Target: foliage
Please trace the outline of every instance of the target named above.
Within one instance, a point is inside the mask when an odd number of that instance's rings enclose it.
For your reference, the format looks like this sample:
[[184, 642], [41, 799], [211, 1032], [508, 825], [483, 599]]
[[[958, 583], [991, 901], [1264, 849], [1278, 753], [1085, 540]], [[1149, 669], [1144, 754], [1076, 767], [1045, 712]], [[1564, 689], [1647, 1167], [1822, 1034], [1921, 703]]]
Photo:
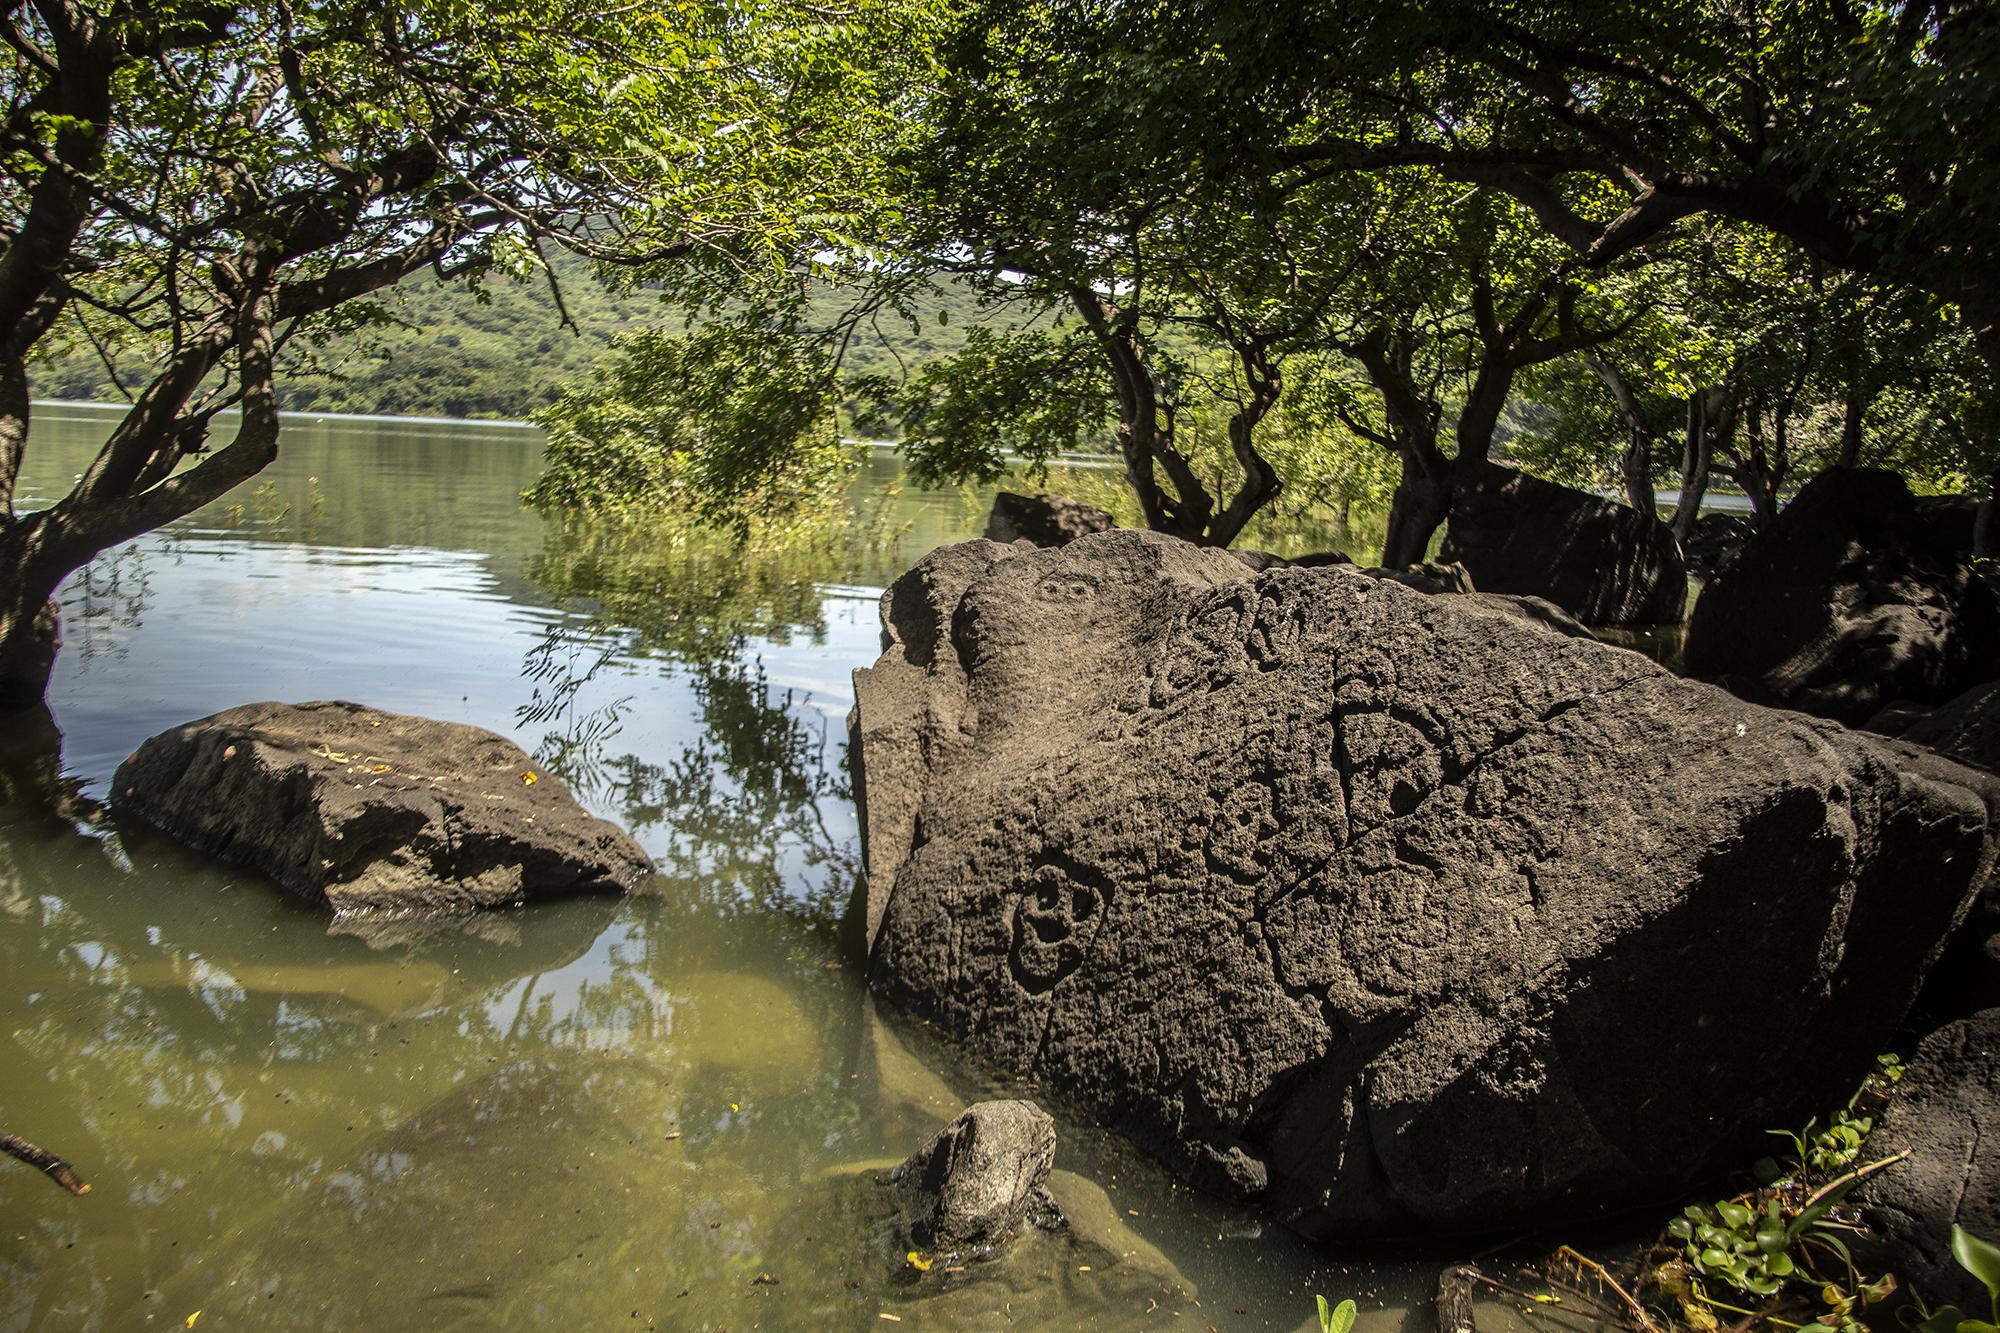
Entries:
[[[454, 0], [332, 0], [307, 6], [108, 0], [100, 4], [15, 6], [5, 13], [0, 163], [0, 645], [0, 685], [35, 691], [29, 626], [57, 583], [101, 549], [195, 510], [265, 466], [277, 450], [279, 368], [322, 370], [393, 323], [376, 294], [425, 269], [463, 284], [542, 278], [551, 248], [649, 274], [698, 272], [712, 291], [844, 239], [863, 188], [856, 128], [894, 113], [855, 54], [903, 4], [862, 3], [834, 15], [796, 0], [709, 0], [608, 9], [574, 0], [466, 5]], [[65, 345], [88, 347], [133, 393], [133, 406], [67, 496], [33, 514], [15, 515], [12, 495], [28, 446], [27, 364]], [[209, 433], [225, 410], [239, 410], [236, 438], [211, 449]]]
[[841, 442], [835, 413], [837, 385], [824, 347], [740, 325], [717, 323], [686, 334], [640, 333], [620, 340], [586, 385], [568, 388], [538, 419], [547, 431], [546, 471], [525, 497], [543, 510], [590, 510], [635, 507], [684, 512], [747, 536], [753, 521], [764, 526], [794, 522], [838, 498], [859, 459], [855, 448]]
[[[1898, 1286], [1892, 1274], [1870, 1279], [1859, 1273], [1844, 1235], [1855, 1229], [1837, 1210], [1860, 1182], [1901, 1160], [1901, 1155], [1855, 1166], [1873, 1124], [1873, 1115], [1856, 1113], [1863, 1104], [1880, 1105], [1903, 1073], [1901, 1063], [1886, 1055], [1824, 1132], [1814, 1122], [1798, 1133], [1776, 1132], [1794, 1147], [1790, 1162], [1764, 1158], [1754, 1167], [1755, 1187], [1726, 1200], [1689, 1206], [1668, 1224], [1649, 1275], [1654, 1285], [1674, 1299], [1686, 1321], [1697, 1329], [1712, 1330], [1722, 1322], [1717, 1313], [1787, 1319], [1821, 1333], [1861, 1333], [1865, 1311], [1887, 1300]], [[1738, 1304], [1752, 1300], [1755, 1310]]]

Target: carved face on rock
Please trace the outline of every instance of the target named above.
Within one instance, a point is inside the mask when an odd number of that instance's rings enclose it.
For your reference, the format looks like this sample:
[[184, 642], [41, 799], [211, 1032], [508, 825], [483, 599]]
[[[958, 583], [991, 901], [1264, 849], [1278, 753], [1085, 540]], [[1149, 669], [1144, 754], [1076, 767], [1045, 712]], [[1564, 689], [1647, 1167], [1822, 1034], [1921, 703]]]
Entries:
[[[1227, 555], [1145, 533], [1117, 532], [999, 558], [965, 585], [927, 679], [965, 700], [937, 706], [902, 752], [929, 755], [927, 771], [883, 770], [918, 811], [908, 845], [870, 859], [893, 883], [870, 979], [888, 995], [1134, 1136], [1205, 1186], [1265, 1197], [1296, 1226], [1322, 1236], [1511, 1225], [1558, 1201], [1670, 1194], [1740, 1125], [1784, 1123], [1796, 1095], [1845, 1096], [1821, 1042], [1871, 1058], [1990, 854], [1984, 802], [1962, 771], [1914, 774], [1882, 759], [1879, 744], [1674, 679], [1639, 655], [1549, 633], [1498, 612], [1332, 568], [1254, 574]], [[1645, 1039], [1755, 1009], [1764, 1021], [1719, 1047]]]

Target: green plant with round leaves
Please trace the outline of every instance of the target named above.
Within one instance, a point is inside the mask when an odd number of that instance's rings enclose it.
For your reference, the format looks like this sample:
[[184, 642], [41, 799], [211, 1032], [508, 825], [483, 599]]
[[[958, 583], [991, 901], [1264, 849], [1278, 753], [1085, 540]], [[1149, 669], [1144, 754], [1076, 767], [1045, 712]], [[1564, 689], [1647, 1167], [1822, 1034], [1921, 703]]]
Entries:
[[1318, 1321], [1321, 1333], [1350, 1333], [1356, 1321], [1357, 1311], [1355, 1302], [1350, 1299], [1343, 1300], [1337, 1305], [1330, 1305], [1326, 1298], [1322, 1295], [1316, 1296]]

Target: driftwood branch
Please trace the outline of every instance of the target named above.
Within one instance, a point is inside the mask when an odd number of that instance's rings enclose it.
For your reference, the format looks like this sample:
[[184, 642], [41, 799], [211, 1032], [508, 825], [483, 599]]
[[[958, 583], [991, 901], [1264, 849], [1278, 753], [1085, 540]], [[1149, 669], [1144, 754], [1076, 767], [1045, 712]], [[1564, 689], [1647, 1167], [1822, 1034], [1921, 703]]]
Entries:
[[1473, 1268], [1461, 1266], [1445, 1269], [1440, 1273], [1435, 1299], [1435, 1312], [1439, 1333], [1477, 1333], [1472, 1296], [1473, 1281], [1482, 1276]]
[[91, 1186], [76, 1173], [69, 1162], [15, 1135], [0, 1132], [0, 1151], [40, 1170], [72, 1195], [81, 1196], [91, 1192]]

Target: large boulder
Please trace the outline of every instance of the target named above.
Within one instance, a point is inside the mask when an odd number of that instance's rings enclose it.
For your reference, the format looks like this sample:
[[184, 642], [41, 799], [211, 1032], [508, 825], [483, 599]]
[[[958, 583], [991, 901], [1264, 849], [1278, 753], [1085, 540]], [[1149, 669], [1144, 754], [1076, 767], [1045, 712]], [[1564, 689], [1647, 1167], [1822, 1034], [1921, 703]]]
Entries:
[[1480, 591], [1545, 597], [1587, 625], [1678, 624], [1685, 608], [1688, 574], [1672, 530], [1656, 517], [1579, 490], [1551, 483], [1509, 468], [1486, 464], [1462, 475], [1454, 481], [1452, 510], [1441, 552], [1442, 559], [1463, 563]]
[[458, 911], [515, 905], [536, 898], [579, 893], [636, 891], [653, 874], [649, 858], [622, 829], [586, 813], [560, 781], [505, 738], [477, 728], [332, 701], [290, 705], [266, 702], [231, 709], [154, 735], [120, 766], [113, 781], [114, 805], [199, 851], [262, 871], [290, 892], [336, 913], [379, 909]]
[[1053, 1162], [1056, 1140], [1053, 1118], [1032, 1103], [1014, 1100], [977, 1103], [944, 1127], [891, 1173], [912, 1240], [921, 1247], [947, 1250], [994, 1245], [1006, 1239], [1035, 1208], [1052, 1209], [1043, 1188]]
[[987, 539], [1003, 543], [1025, 540], [1042, 547], [1059, 546], [1078, 537], [1115, 528], [1115, 521], [1110, 513], [1098, 507], [1066, 497], [1041, 494], [1031, 496], [1002, 491], [996, 494], [986, 533]]
[[1722, 570], [1755, 532], [1750, 517], [1744, 514], [1717, 511], [1701, 514], [1695, 521], [1689, 537], [1682, 547], [1688, 571], [1691, 576], [1705, 582]]
[[2000, 609], [1991, 590], [1976, 575], [1954, 529], [1918, 504], [1898, 475], [1875, 468], [1824, 472], [1813, 480], [1704, 587], [1690, 619], [1684, 657], [1689, 674], [1718, 679], [1744, 696], [1858, 725], [1892, 702], [1940, 703], [2000, 673]]
[[1590, 639], [1561, 637], [1459, 597], [1433, 597], [1340, 568], [1252, 573], [1227, 554], [1146, 533], [1114, 531], [1048, 551], [971, 542], [930, 555], [885, 597], [889, 649], [856, 679], [856, 771], [866, 798], [867, 862], [876, 917], [870, 983], [1005, 1068], [1057, 1089], [1206, 1187], [1266, 1203], [1306, 1234], [1332, 1239], [1504, 1231], [1553, 1213], [1668, 1199], [1778, 1126], [1844, 1096], [1896, 1028], [1933, 955], [1993, 865], [1995, 783], [1936, 756], [1797, 715], [1769, 712]]
[[1978, 686], [1915, 718], [1909, 725], [1898, 732], [1904, 740], [1932, 748], [1955, 759], [2000, 774], [2000, 680]]
[[1986, 1290], [1954, 1261], [1950, 1248], [1953, 1224], [1989, 1240], [2000, 1241], [2000, 1009], [1989, 1009], [1943, 1027], [1924, 1040], [1911, 1059], [1897, 1096], [1868, 1145], [1869, 1158], [1884, 1158], [1907, 1149], [1911, 1157], [1865, 1183], [1861, 1195], [1864, 1218], [1888, 1251], [1880, 1260], [1932, 1308], [1953, 1303], [1972, 1317], [1984, 1317], [1988, 1307]]

